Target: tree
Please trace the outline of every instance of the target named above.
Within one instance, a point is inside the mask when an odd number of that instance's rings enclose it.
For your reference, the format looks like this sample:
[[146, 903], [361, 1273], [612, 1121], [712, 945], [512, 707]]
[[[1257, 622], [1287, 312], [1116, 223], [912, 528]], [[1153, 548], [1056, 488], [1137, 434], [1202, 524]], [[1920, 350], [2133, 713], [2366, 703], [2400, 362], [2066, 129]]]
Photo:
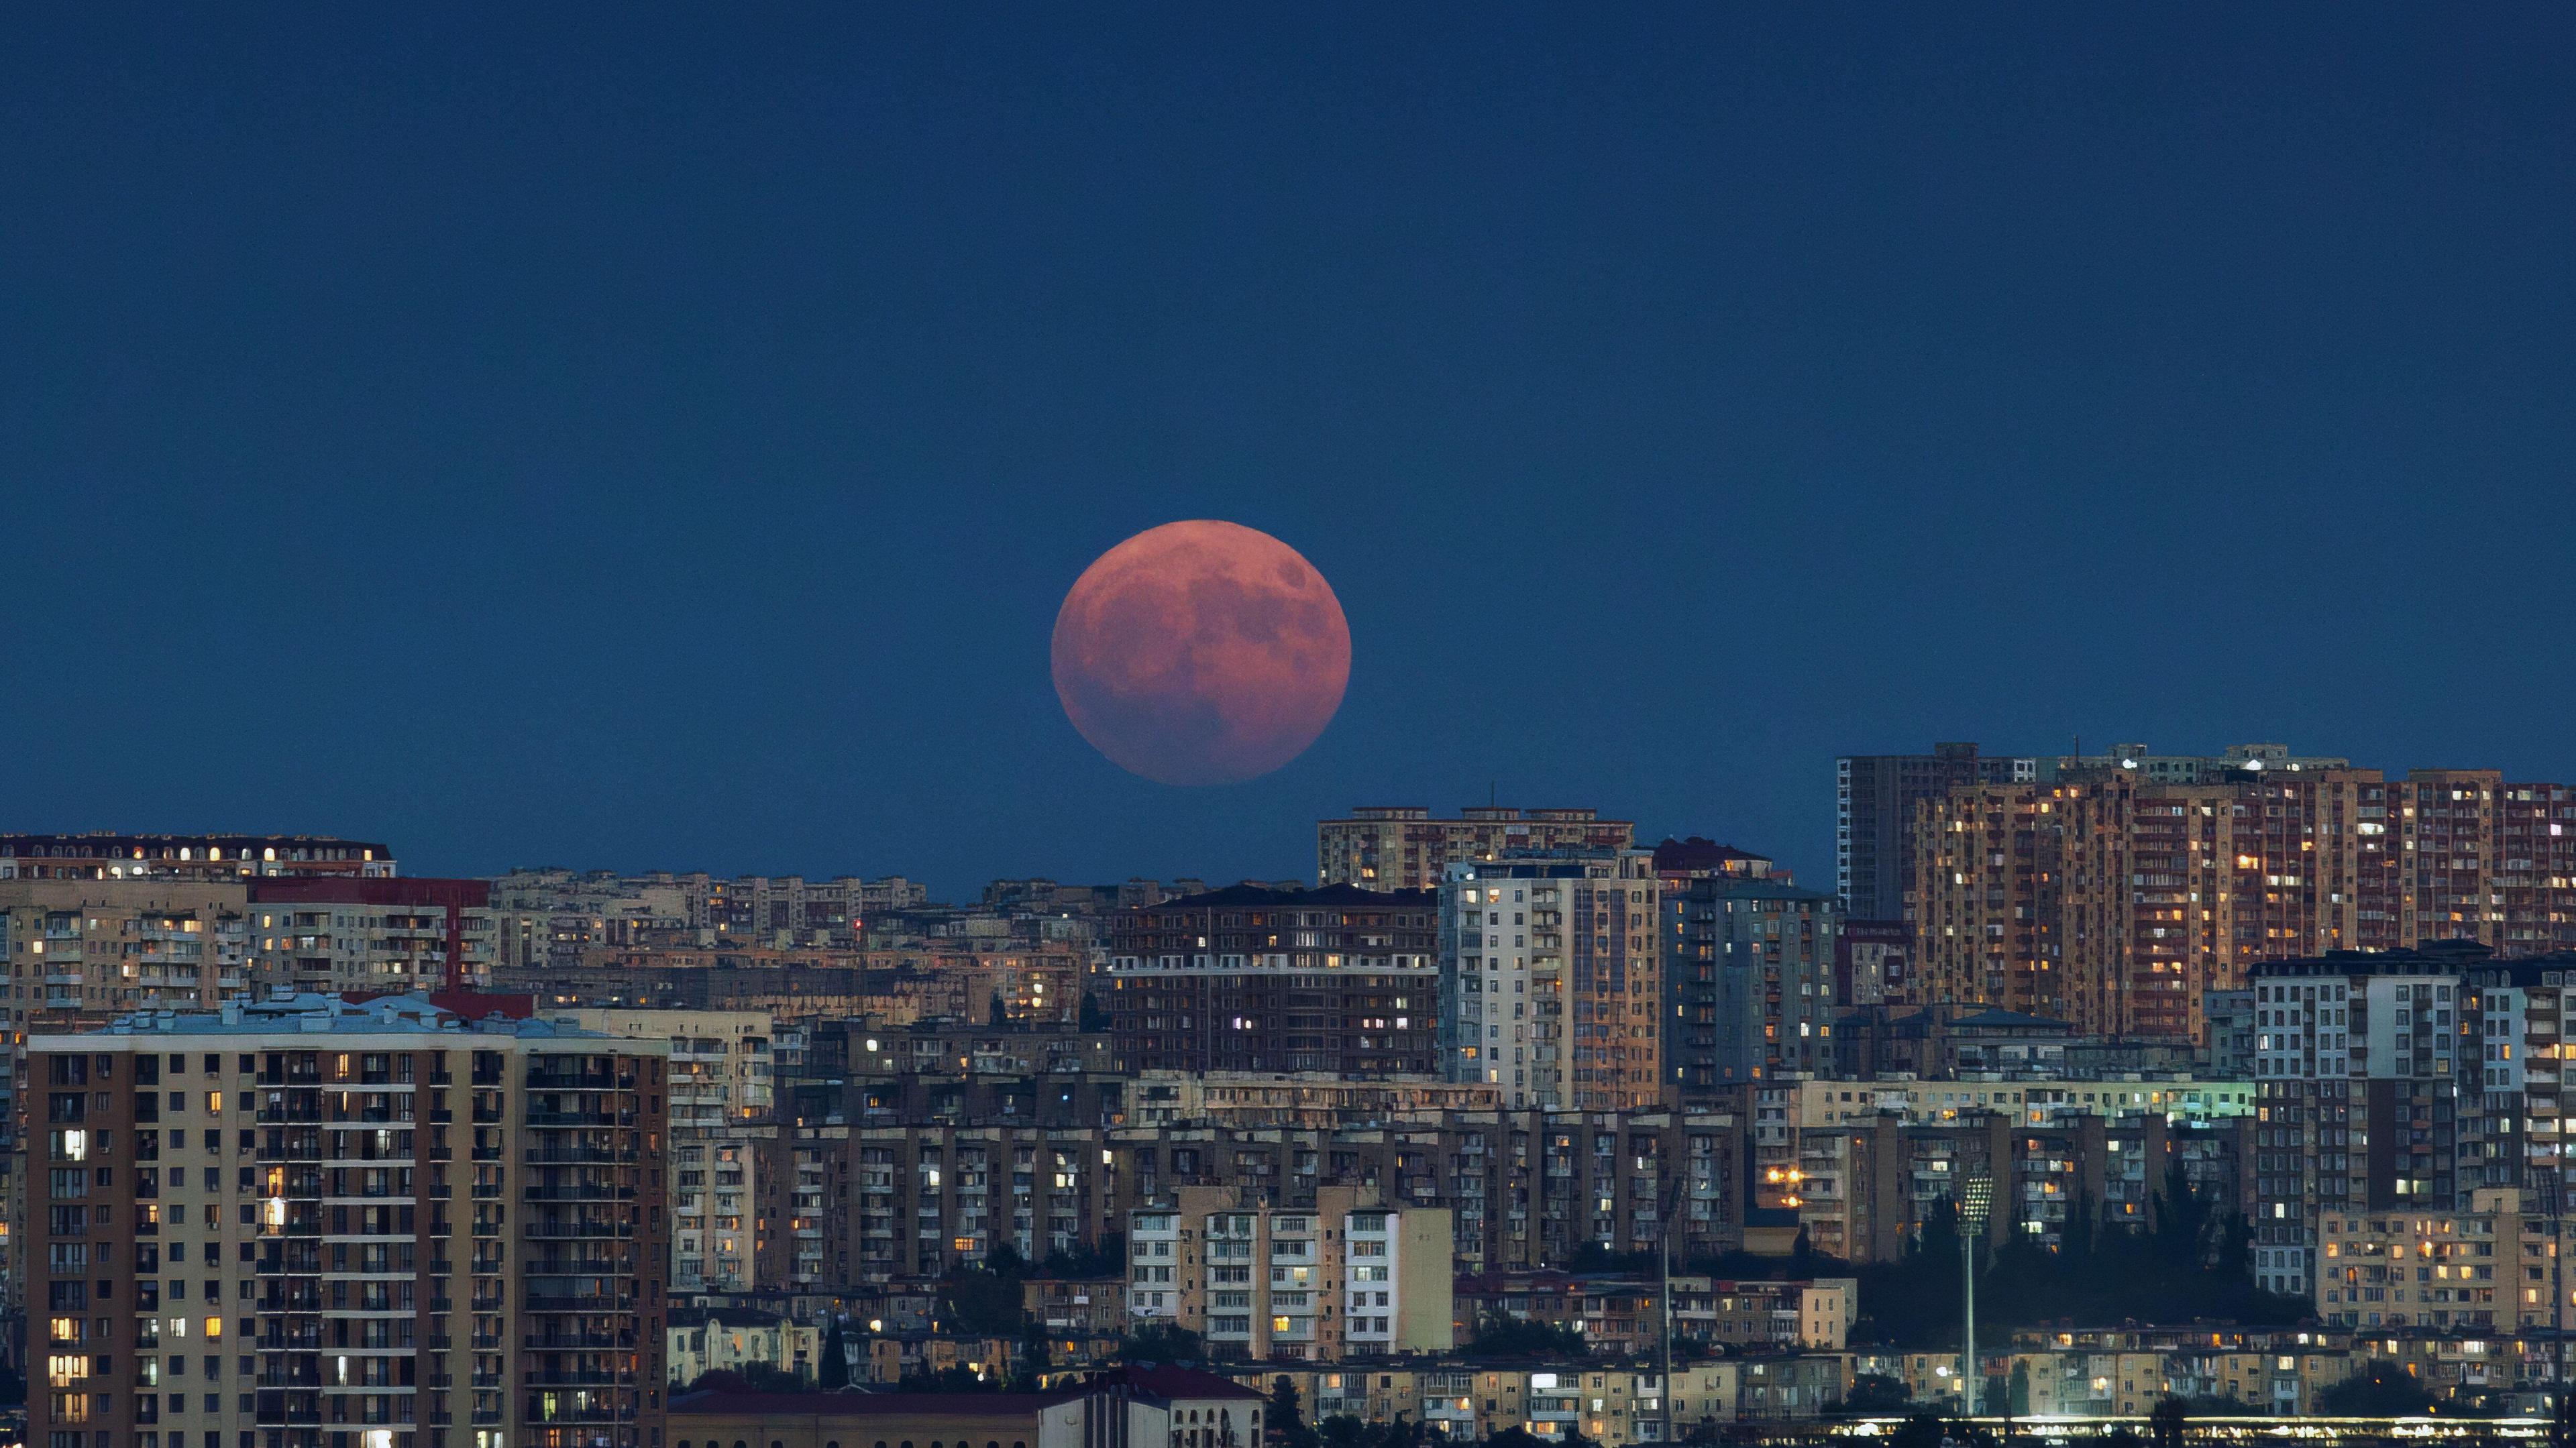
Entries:
[[1947, 1436], [1943, 1419], [1932, 1411], [1922, 1411], [1910, 1416], [1892, 1435], [1890, 1448], [1943, 1448]]
[[838, 1319], [832, 1322], [826, 1335], [818, 1370], [820, 1384], [826, 1391], [836, 1391], [848, 1385], [851, 1375], [846, 1345]]
[[1318, 1425], [1317, 1433], [1323, 1448], [1363, 1448], [1366, 1426], [1356, 1417], [1346, 1414], [1336, 1414], [1322, 1419]]
[[1802, 1222], [1793, 1242], [1790, 1256], [1792, 1276], [1802, 1279], [1811, 1279], [1815, 1274], [1815, 1252], [1809, 1228]]
[[2319, 1413], [2332, 1416], [2391, 1417], [2420, 1414], [2433, 1404], [2434, 1398], [2416, 1380], [2401, 1371], [2383, 1364], [2329, 1387], [2318, 1395], [2317, 1406]]
[[2154, 1448], [2181, 1448], [2187, 1424], [2188, 1411], [2182, 1399], [2169, 1395], [2160, 1399], [2150, 1412], [2150, 1440]]
[[2030, 1414], [2030, 1380], [2027, 1363], [2022, 1361], [2015, 1361], [2011, 1372], [2008, 1391], [2007, 1413], [2014, 1418]]
[[1012, 1376], [1012, 1390], [1030, 1392], [1040, 1390], [1044, 1373], [1052, 1366], [1052, 1345], [1043, 1323], [1031, 1315], [1021, 1341], [1019, 1359]]
[[1203, 1355], [1199, 1334], [1168, 1323], [1153, 1323], [1133, 1332], [1122, 1343], [1119, 1356], [1122, 1363], [1171, 1362], [1195, 1361]]
[[1912, 1403], [1910, 1391], [1902, 1379], [1880, 1374], [1861, 1374], [1856, 1376], [1843, 1402], [1844, 1411], [1855, 1415], [1886, 1416], [1904, 1412]]
[[1006, 1028], [1009, 1022], [1005, 1001], [1001, 993], [997, 991], [992, 994], [989, 1002], [988, 1021], [989, 1028], [999, 1030]]
[[1090, 992], [1085, 991], [1081, 996], [1078, 1017], [1078, 1030], [1085, 1033], [1105, 1032], [1111, 1029], [1112, 1023], [1110, 1015]]
[[942, 1394], [999, 1392], [1005, 1387], [1000, 1375], [981, 1375], [972, 1368], [961, 1364], [952, 1366], [934, 1373], [919, 1369], [905, 1375], [897, 1385], [899, 1391]]
[[1520, 1354], [1559, 1357], [1586, 1357], [1592, 1348], [1581, 1332], [1569, 1326], [1495, 1314], [1481, 1318], [1468, 1348], [1479, 1354]]
[[1026, 1326], [1020, 1279], [1026, 1269], [1015, 1247], [1006, 1241], [993, 1247], [980, 1267], [961, 1267], [941, 1288], [942, 1313], [950, 1325], [974, 1333], [1018, 1337]]
[[1304, 1422], [1300, 1406], [1300, 1396], [1294, 1382], [1284, 1374], [1274, 1379], [1268, 1410], [1269, 1429], [1283, 1448], [1318, 1448], [1318, 1433]]
[[813, 1383], [802, 1375], [767, 1363], [753, 1362], [745, 1364], [742, 1373], [747, 1390], [759, 1393], [803, 1393], [813, 1390]]

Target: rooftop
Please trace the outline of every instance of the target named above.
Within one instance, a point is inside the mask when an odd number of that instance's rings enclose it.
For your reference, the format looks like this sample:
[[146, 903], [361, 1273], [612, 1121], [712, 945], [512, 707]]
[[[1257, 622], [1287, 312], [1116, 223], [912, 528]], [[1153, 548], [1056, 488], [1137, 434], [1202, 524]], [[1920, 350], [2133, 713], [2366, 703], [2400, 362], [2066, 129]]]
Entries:
[[669, 1401], [669, 1414], [675, 1418], [694, 1416], [806, 1416], [840, 1418], [908, 1416], [921, 1417], [990, 1418], [1034, 1414], [1047, 1407], [1084, 1396], [1081, 1389], [1041, 1393], [886, 1393], [855, 1391], [820, 1393], [770, 1393], [712, 1390], [677, 1395]]
[[393, 995], [357, 1000], [328, 995], [297, 993], [265, 1001], [232, 1003], [217, 1011], [151, 1011], [132, 1013], [85, 1035], [164, 1036], [330, 1034], [430, 1034], [459, 1032], [527, 1038], [610, 1039], [597, 1033], [538, 1019], [511, 1019], [499, 1014], [471, 1020], [420, 995]]
[[1433, 902], [1432, 892], [1418, 890], [1372, 891], [1345, 883], [1312, 888], [1285, 889], [1246, 883], [1179, 898], [1143, 908], [1147, 910], [1241, 906], [1376, 908], [1428, 908]]

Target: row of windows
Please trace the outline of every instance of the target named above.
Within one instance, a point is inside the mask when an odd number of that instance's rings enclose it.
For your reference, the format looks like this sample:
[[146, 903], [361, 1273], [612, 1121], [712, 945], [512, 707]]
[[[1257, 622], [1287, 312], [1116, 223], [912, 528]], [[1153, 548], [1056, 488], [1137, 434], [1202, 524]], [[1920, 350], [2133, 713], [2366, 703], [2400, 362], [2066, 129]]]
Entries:
[[[970, 1440], [961, 1439], [951, 1445], [940, 1440], [931, 1440], [927, 1448], [975, 1448]], [[917, 1448], [912, 1440], [903, 1440], [898, 1444], [890, 1444], [885, 1440], [877, 1440], [873, 1448]], [[720, 1440], [707, 1440], [702, 1448], [725, 1448]], [[690, 1439], [680, 1439], [676, 1448], [696, 1448]], [[736, 1439], [730, 1448], [750, 1448], [749, 1442]], [[999, 1440], [988, 1440], [983, 1448], [1003, 1448]], [[767, 1448], [786, 1448], [782, 1440], [771, 1440]], [[1028, 1448], [1025, 1440], [1015, 1440], [1010, 1448]], [[826, 1443], [824, 1448], [842, 1448], [837, 1439]]]

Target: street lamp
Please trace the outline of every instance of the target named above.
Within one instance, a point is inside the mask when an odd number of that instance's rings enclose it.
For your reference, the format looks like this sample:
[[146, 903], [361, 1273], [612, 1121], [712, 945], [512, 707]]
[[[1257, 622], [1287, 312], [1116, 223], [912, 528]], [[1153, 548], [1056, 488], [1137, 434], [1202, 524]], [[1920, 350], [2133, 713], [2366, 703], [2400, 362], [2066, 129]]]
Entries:
[[1976, 1176], [1963, 1181], [1959, 1213], [1963, 1258], [1963, 1347], [1961, 1358], [1963, 1416], [1974, 1417], [1978, 1409], [1977, 1394], [1982, 1376], [1978, 1369], [1975, 1339], [1975, 1245], [1991, 1214], [1995, 1184], [1990, 1177]]

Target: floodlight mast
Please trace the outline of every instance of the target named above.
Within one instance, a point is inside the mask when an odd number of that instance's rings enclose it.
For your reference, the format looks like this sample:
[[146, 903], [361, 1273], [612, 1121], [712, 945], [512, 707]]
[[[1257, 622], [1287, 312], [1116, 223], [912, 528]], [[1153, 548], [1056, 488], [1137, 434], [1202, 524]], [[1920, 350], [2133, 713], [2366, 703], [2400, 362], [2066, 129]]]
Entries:
[[1979, 1406], [1977, 1396], [1982, 1374], [1978, 1371], [1975, 1335], [1975, 1244], [1991, 1214], [1994, 1184], [1990, 1177], [1978, 1176], [1964, 1180], [1959, 1213], [1963, 1260], [1963, 1345], [1960, 1365], [1963, 1417], [1975, 1417]]

